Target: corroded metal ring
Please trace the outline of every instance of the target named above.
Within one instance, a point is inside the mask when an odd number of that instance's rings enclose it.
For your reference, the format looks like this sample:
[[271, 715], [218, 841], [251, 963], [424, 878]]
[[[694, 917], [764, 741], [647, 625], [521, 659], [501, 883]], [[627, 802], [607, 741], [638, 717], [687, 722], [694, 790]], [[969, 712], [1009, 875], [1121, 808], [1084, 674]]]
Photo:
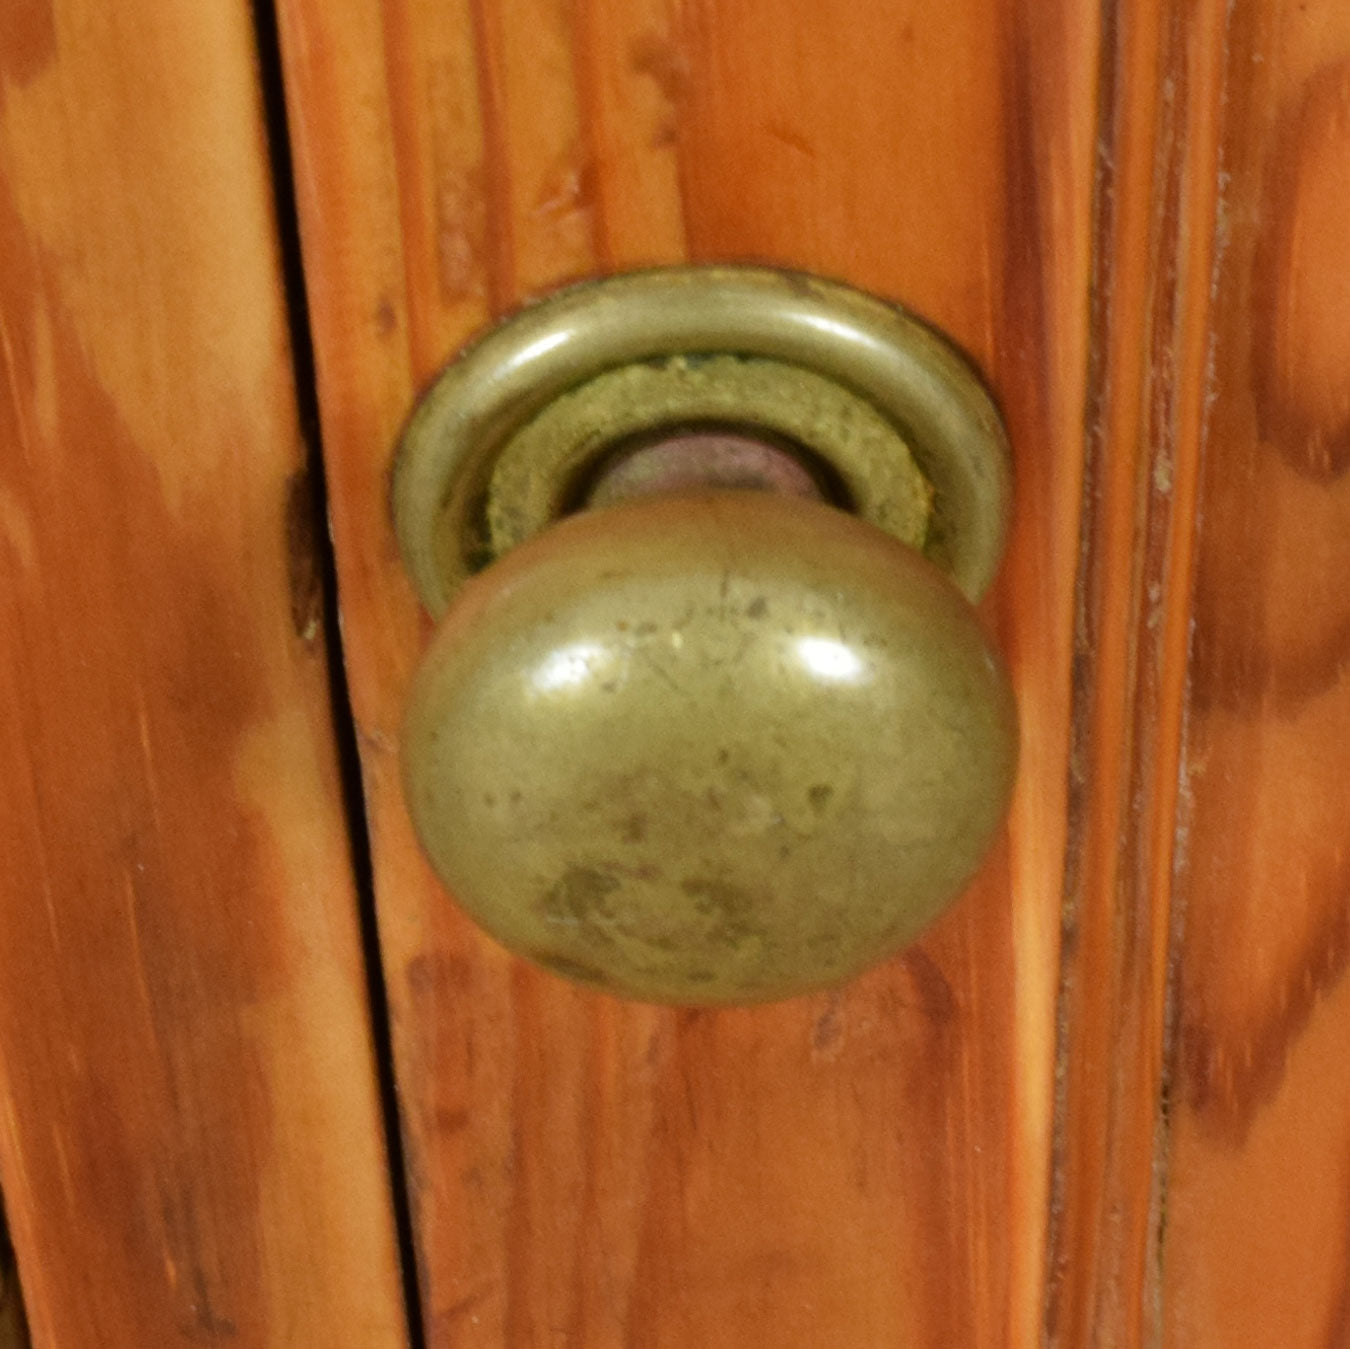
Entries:
[[[427, 609], [440, 617], [461, 582], [496, 555], [488, 536], [485, 505], [497, 459], [510, 439], [560, 395], [615, 367], [684, 354], [731, 354], [766, 358], [812, 371], [861, 397], [898, 430], [934, 491], [934, 513], [923, 551], [974, 601], [982, 595], [995, 573], [1005, 541], [1011, 491], [1009, 451], [998, 411], [972, 368], [950, 344], [905, 310], [837, 282], [773, 269], [721, 266], [688, 266], [636, 272], [580, 284], [531, 305], [480, 338], [443, 372], [419, 405], [403, 436], [393, 484], [395, 527], [405, 562]], [[810, 446], [828, 460], [829, 445]]]
[[647, 433], [688, 425], [732, 425], [753, 433], [769, 432], [815, 454], [839, 481], [850, 510], [911, 546], [923, 550], [932, 520], [932, 490], [900, 432], [866, 401], [837, 382], [800, 367], [766, 359], [722, 354], [629, 364], [603, 373], [556, 398], [503, 446], [492, 473], [486, 509], [493, 552], [498, 557], [560, 519], [580, 496], [587, 474], [606, 463], [608, 447], [622, 446]]

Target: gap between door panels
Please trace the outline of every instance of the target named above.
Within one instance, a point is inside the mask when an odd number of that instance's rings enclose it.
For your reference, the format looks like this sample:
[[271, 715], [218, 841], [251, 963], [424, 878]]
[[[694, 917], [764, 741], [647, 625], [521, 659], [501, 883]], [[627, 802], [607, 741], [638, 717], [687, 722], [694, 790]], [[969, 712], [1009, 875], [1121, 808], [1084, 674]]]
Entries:
[[305, 500], [294, 507], [309, 522], [304, 542], [311, 553], [322, 607], [322, 625], [344, 813], [349, 839], [366, 978], [373, 1047], [408, 1328], [409, 1349], [426, 1349], [412, 1217], [405, 1183], [406, 1169], [390, 1033], [390, 1013], [377, 925], [369, 826], [366, 813], [356, 728], [351, 710], [339, 613], [335, 556], [328, 521], [328, 496], [322, 446], [314, 352], [308, 309], [276, 10], [273, 0], [251, 0], [256, 40], [260, 94], [267, 139], [280, 270], [287, 314], [298, 420], [305, 449]]
[[9, 1240], [2, 1195], [0, 1195], [0, 1349], [30, 1349], [30, 1341], [14, 1259], [14, 1254]]

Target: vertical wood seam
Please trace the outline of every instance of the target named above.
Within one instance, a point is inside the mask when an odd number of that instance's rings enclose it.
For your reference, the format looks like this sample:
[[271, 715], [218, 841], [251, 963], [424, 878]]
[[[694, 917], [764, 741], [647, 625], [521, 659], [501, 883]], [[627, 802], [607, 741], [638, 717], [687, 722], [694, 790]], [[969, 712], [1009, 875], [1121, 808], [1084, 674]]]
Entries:
[[[1072, 959], [1079, 920], [1082, 853], [1080, 842], [1088, 815], [1085, 758], [1090, 747], [1087, 733], [1092, 643], [1084, 638], [1090, 625], [1086, 605], [1093, 581], [1092, 512], [1100, 470], [1100, 411], [1107, 394], [1104, 345], [1090, 339], [1087, 349], [1087, 370], [1083, 420], [1082, 499], [1075, 594], [1070, 713], [1070, 741], [1066, 789], [1066, 851], [1064, 860], [1060, 979], [1056, 1019], [1055, 1074], [1044, 1312], [1047, 1343], [1058, 1344], [1059, 1302], [1070, 1271], [1062, 1229], [1066, 1221], [1069, 1081], [1068, 1065], [1075, 966]], [[1119, 109], [1119, 6], [1115, 0], [1101, 0], [1097, 127], [1093, 174], [1092, 235], [1088, 297], [1089, 337], [1102, 331], [1111, 277], [1102, 262], [1110, 247], [1101, 241], [1113, 206], [1114, 186], [1110, 149], [1116, 138]]]
[[1177, 1042], [1180, 957], [1185, 927], [1185, 896], [1178, 883], [1186, 865], [1190, 809], [1185, 773], [1189, 726], [1189, 671], [1194, 642], [1192, 615], [1195, 598], [1200, 486], [1206, 463], [1216, 338], [1210, 322], [1225, 242], [1217, 223], [1222, 176], [1222, 135], [1228, 104], [1226, 53], [1235, 0], [1200, 0], [1195, 11], [1218, 18], [1211, 48], [1202, 35], [1199, 95], [1189, 101], [1184, 136], [1186, 150], [1199, 146], [1176, 170], [1183, 200], [1179, 252], [1184, 258], [1183, 294], [1193, 297], [1173, 326], [1182, 385], [1195, 393], [1174, 409], [1174, 494], [1170, 506], [1167, 588], [1175, 593], [1164, 620], [1163, 650], [1173, 664], [1180, 660], [1181, 675], [1162, 681], [1172, 695], [1164, 711], [1175, 770], [1165, 785], [1168, 809], [1155, 812], [1155, 831], [1169, 831], [1154, 863], [1155, 883], [1168, 885], [1169, 901], [1162, 994], [1163, 1014], [1160, 1031], [1159, 1096], [1149, 1211], [1150, 1253], [1145, 1313], [1151, 1344], [1161, 1344], [1163, 1333], [1162, 1267], [1166, 1238], [1172, 1083]]
[[[1156, 33], [1139, 5], [1135, 32], [1115, 0], [1104, 5], [1102, 83], [1094, 236], [1092, 346], [1086, 414], [1084, 504], [1079, 569], [1064, 942], [1057, 1049], [1057, 1091], [1046, 1331], [1052, 1343], [1135, 1344], [1160, 1332], [1157, 1268], [1165, 1219], [1166, 1081], [1170, 960], [1181, 920], [1172, 905], [1193, 574], [1193, 536], [1204, 406], [1203, 356], [1215, 228], [1205, 197], [1214, 175], [1192, 150], [1219, 105], [1209, 78], [1195, 91], [1190, 69], [1206, 9], [1162, 5]], [[1128, 138], [1140, 124], [1149, 126], [1154, 149], [1147, 172], [1130, 173]], [[1114, 1211], [1148, 1214], [1141, 1232], [1120, 1224]], [[1140, 1119], [1129, 1112], [1142, 1099], [1152, 1120], [1143, 1139]], [[1135, 257], [1145, 258], [1142, 278], [1126, 271]], [[1148, 194], [1142, 220], [1130, 191]], [[1088, 1149], [1075, 1178], [1073, 1147]], [[1127, 235], [1133, 210], [1141, 233]]]
[[347, 677], [340, 617], [336, 559], [329, 523], [327, 475], [323, 453], [316, 362], [309, 313], [294, 166], [287, 115], [279, 25], [274, 0], [252, 0], [262, 125], [265, 131], [279, 278], [283, 295], [299, 426], [303, 439], [312, 526], [307, 539], [317, 565], [321, 610], [320, 634], [324, 644], [334, 738], [337, 753], [343, 815], [347, 828], [367, 990], [367, 1027], [378, 1089], [389, 1193], [393, 1213], [409, 1349], [426, 1349], [413, 1222], [405, 1179], [407, 1169], [393, 1058], [390, 1010], [375, 909], [374, 872], [358, 740]]
[[29, 1349], [29, 1337], [23, 1302], [22, 1289], [15, 1264], [14, 1253], [9, 1241], [3, 1199], [0, 1194], [0, 1349]]

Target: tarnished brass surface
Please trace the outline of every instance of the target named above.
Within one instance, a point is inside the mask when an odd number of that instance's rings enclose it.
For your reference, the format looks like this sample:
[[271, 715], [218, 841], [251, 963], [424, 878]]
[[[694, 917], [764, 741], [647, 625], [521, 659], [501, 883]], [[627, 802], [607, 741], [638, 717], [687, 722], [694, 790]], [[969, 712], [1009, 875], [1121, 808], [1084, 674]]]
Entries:
[[[503, 448], [556, 398], [615, 368], [679, 356], [748, 356], [809, 371], [855, 395], [896, 431], [934, 491], [933, 517], [923, 541], [924, 552], [972, 599], [981, 596], [996, 570], [1006, 532], [1010, 491], [1008, 451], [998, 413], [975, 373], [951, 345], [905, 310], [834, 281], [771, 269], [717, 265], [653, 269], [587, 282], [534, 303], [489, 332], [447, 367], [422, 401], [404, 433], [393, 485], [395, 523], [403, 556], [427, 609], [439, 616], [468, 576], [500, 555], [488, 535], [484, 504]], [[830, 447], [811, 446], [828, 460]]]
[[899, 431], [865, 401], [836, 382], [799, 367], [753, 357], [714, 355], [626, 365], [604, 373], [558, 397], [507, 442], [496, 461], [489, 485], [487, 511], [492, 549], [498, 557], [563, 516], [579, 479], [611, 446], [644, 431], [695, 424], [737, 424], [773, 432], [814, 452], [841, 482], [853, 510], [862, 518], [915, 547], [924, 548], [932, 513], [932, 491]]
[[[995, 408], [972, 371], [948, 343], [897, 307], [820, 278], [754, 268], [689, 267], [630, 274], [578, 286], [531, 306], [482, 338], [442, 374], [407, 427], [394, 480], [395, 521], [404, 558], [428, 609], [444, 618], [415, 683], [404, 733], [405, 784], [415, 826], [433, 864], [462, 905], [511, 949], [565, 975], [635, 998], [690, 1004], [751, 1003], [840, 982], [908, 941], [963, 888], [1005, 812], [1016, 760], [1015, 718], [1007, 677], [968, 604], [993, 578], [1006, 532], [1010, 488], [1007, 447]], [[759, 491], [691, 491], [691, 482], [757, 487]]]
[[631, 997], [695, 1005], [776, 999], [846, 979], [912, 939], [964, 886], [987, 849], [1006, 808], [1016, 760], [1015, 714], [1006, 674], [959, 590], [913, 549], [827, 505], [758, 493], [721, 492], [651, 498], [578, 514], [527, 540], [462, 588], [435, 637], [414, 686], [404, 733], [405, 786], [415, 825], [432, 862], [461, 905], [511, 949], [565, 975]]

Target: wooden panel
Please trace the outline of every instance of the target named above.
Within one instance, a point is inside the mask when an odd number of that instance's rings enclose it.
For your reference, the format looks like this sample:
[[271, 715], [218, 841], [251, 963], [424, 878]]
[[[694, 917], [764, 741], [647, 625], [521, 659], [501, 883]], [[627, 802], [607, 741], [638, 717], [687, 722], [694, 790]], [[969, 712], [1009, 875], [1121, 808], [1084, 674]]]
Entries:
[[1213, 337], [1202, 477], [1178, 913], [1184, 928], [1177, 952], [1162, 1280], [1165, 1343], [1175, 1346], [1325, 1349], [1350, 1343], [1350, 948], [1350, 389], [1350, 10], [1339, 0], [1265, 0], [1234, 7], [1225, 40], [1222, 92], [1212, 110], [1222, 126], [1220, 250], [1213, 278]]
[[0, 632], [0, 1164], [35, 1342], [44, 1349], [230, 1344], [380, 1347], [406, 1344], [354, 895], [333, 741], [303, 448], [298, 433], [248, 5], [40, 0], [0, 8]]
[[[426, 1327], [432, 1346], [593, 1346], [1035, 1345], [1041, 1333], [1070, 694], [1073, 584], [1077, 554], [1097, 67], [1096, 6], [1065, 0], [849, 3], [845, 0], [435, 0], [285, 0], [279, 5], [353, 702], [362, 740]], [[431, 882], [410, 835], [397, 783], [397, 734], [405, 687], [428, 630], [399, 567], [385, 510], [386, 476], [398, 428], [432, 373], [488, 315], [564, 278], [685, 256], [779, 261], [836, 274], [918, 307], [968, 347], [996, 382], [1017, 452], [1018, 510], [1013, 548], [990, 612], [1014, 667], [1024, 720], [1024, 764], [1008, 840], [968, 899], [917, 948], [839, 993], [753, 1011], [677, 1013], [617, 1003], [515, 965], [468, 924]]]

